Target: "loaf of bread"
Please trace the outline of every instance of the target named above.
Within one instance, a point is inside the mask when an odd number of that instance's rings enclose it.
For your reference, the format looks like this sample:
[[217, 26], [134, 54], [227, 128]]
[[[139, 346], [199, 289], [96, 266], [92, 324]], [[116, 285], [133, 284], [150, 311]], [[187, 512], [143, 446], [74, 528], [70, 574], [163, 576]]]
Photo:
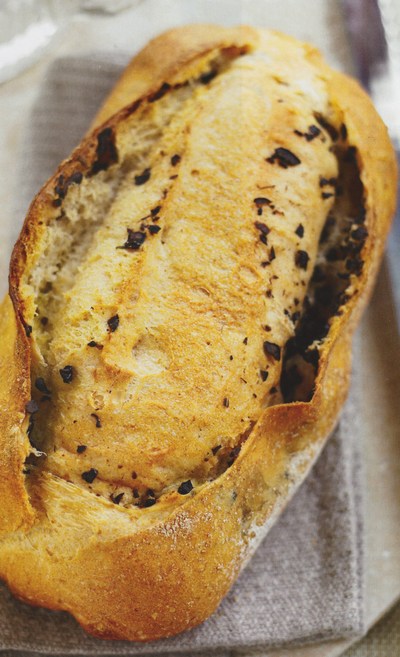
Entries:
[[396, 161], [385, 128], [365, 94], [353, 80], [330, 69], [312, 47], [268, 30], [198, 25], [173, 30], [152, 41], [130, 64], [97, 116], [95, 127], [35, 197], [14, 250], [10, 268], [10, 293], [3, 302], [0, 318], [0, 575], [17, 597], [32, 604], [70, 611], [87, 631], [99, 637], [145, 641], [176, 634], [205, 620], [214, 610], [310, 468], [334, 426], [348, 389], [352, 333], [372, 287], [395, 204]]

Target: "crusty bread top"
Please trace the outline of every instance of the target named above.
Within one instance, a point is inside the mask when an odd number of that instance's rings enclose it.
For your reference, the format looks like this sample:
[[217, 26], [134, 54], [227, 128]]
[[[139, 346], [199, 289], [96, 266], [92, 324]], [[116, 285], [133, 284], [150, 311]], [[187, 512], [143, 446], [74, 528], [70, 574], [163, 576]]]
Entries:
[[[118, 109], [131, 99], [132, 103], [88, 136], [43, 188], [32, 205], [11, 263], [10, 290], [14, 306], [6, 299], [2, 321], [10, 341], [0, 347], [1, 374], [10, 373], [0, 393], [0, 500], [0, 574], [18, 594], [33, 603], [70, 610], [88, 630], [101, 636], [146, 640], [176, 633], [205, 619], [220, 601], [253, 548], [258, 529], [284, 505], [333, 426], [348, 387], [350, 335], [371, 288], [394, 207], [396, 168], [387, 132], [364, 93], [351, 80], [328, 69], [313, 49], [284, 36], [246, 28], [234, 30], [196, 26], [175, 30], [151, 43], [133, 62], [105, 107]], [[300, 385], [297, 358], [307, 374]], [[34, 402], [29, 401], [29, 361]]]
[[[36, 262], [33, 278], [41, 292], [32, 337], [42, 352], [35, 371], [51, 392], [51, 400], [36, 416], [32, 437], [47, 454], [46, 470], [109, 497], [131, 506], [135, 501], [131, 491], [147, 504], [146, 493], [177, 495], [183, 481], [197, 487], [225, 469], [242, 439], [249, 433], [265, 408], [278, 399], [283, 347], [293, 335], [315, 260], [319, 236], [335, 195], [321, 193], [320, 180], [337, 178], [338, 167], [330, 136], [316, 123], [316, 116], [329, 114], [327, 91], [316, 67], [303, 59], [301, 45], [288, 43], [286, 60], [281, 58], [281, 36], [269, 35], [246, 52], [235, 48], [192, 66], [190, 82], [139, 109], [120, 132], [115, 143], [123, 174], [110, 180], [111, 169], [70, 186], [61, 217], [49, 227], [45, 239], [49, 245]], [[64, 255], [68, 231], [79, 233], [80, 207], [93, 201], [96, 210], [108, 192], [107, 209], [99, 227], [83, 234], [75, 248], [85, 248], [77, 264], [59, 270], [58, 259]], [[91, 483], [81, 475], [94, 469], [98, 474]], [[129, 230], [139, 242], [129, 247]], [[72, 382], [61, 375], [72, 367]], [[84, 443], [85, 451], [77, 455], [77, 448]]]

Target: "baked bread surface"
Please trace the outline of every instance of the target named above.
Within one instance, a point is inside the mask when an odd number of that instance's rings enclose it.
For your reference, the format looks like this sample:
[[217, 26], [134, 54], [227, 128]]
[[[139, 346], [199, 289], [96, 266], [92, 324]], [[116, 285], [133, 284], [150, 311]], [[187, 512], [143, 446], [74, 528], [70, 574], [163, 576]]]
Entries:
[[260, 539], [305, 475], [333, 426], [348, 389], [351, 335], [374, 278], [395, 203], [395, 163], [387, 133], [366, 96], [354, 82], [328, 68], [313, 48], [279, 34], [250, 28], [225, 29], [212, 26], [192, 26], [171, 31], [150, 43], [131, 63], [97, 117], [97, 126], [34, 199], [11, 261], [10, 297], [4, 301], [1, 321], [6, 338], [1, 346], [0, 455], [4, 476], [0, 488], [0, 574], [18, 596], [34, 604], [70, 611], [89, 632], [109, 638], [149, 640], [177, 633], [204, 620], [215, 609]]

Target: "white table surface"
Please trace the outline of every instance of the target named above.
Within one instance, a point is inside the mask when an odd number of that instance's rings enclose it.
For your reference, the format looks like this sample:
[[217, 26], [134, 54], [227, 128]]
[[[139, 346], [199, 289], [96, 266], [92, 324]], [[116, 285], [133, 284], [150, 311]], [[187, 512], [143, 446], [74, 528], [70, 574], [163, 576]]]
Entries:
[[[139, 5], [114, 16], [77, 14], [55, 39], [46, 55], [27, 71], [0, 86], [0, 245], [0, 293], [6, 290], [10, 232], [16, 236], [19, 229], [13, 218], [17, 157], [23, 148], [22, 137], [23, 128], [47, 66], [57, 56], [99, 50], [124, 50], [133, 53], [155, 34], [174, 25], [191, 22], [216, 22], [227, 25], [247, 22], [258, 26], [273, 27], [310, 41], [322, 49], [331, 63], [344, 70], [351, 69], [349, 49], [340, 12], [340, 0], [185, 0], [143, 0]], [[360, 329], [364, 358], [366, 403], [362, 420], [365, 429], [363, 446], [366, 555], [366, 617], [368, 626], [373, 625], [400, 595], [400, 426], [398, 415], [400, 392], [400, 361], [399, 338], [391, 307], [390, 285], [384, 268], [379, 279], [373, 299], [365, 314]], [[271, 651], [262, 657], [332, 657], [342, 654], [350, 642], [342, 641], [295, 650]]]

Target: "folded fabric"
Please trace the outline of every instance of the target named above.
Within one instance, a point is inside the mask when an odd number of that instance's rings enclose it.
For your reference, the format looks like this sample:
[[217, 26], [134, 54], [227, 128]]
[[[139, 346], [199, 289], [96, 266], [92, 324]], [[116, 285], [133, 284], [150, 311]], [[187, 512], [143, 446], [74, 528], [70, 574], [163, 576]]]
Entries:
[[[363, 599], [362, 524], [361, 520], [357, 421], [360, 405], [357, 369], [353, 376], [352, 390], [339, 424], [309, 476], [286, 509], [215, 614], [201, 626], [177, 637], [145, 645], [122, 642], [106, 642], [88, 637], [68, 614], [32, 608], [15, 600], [4, 586], [0, 586], [0, 650], [53, 655], [177, 655], [209, 655], [214, 652], [223, 657], [242, 647], [284, 647], [360, 635], [363, 631]], [[20, 225], [30, 199], [60, 162], [81, 139], [106, 94], [118, 76], [128, 55], [112, 55], [97, 54], [87, 57], [66, 57], [55, 61], [48, 72], [34, 107], [24, 140], [21, 160], [16, 213]]]

